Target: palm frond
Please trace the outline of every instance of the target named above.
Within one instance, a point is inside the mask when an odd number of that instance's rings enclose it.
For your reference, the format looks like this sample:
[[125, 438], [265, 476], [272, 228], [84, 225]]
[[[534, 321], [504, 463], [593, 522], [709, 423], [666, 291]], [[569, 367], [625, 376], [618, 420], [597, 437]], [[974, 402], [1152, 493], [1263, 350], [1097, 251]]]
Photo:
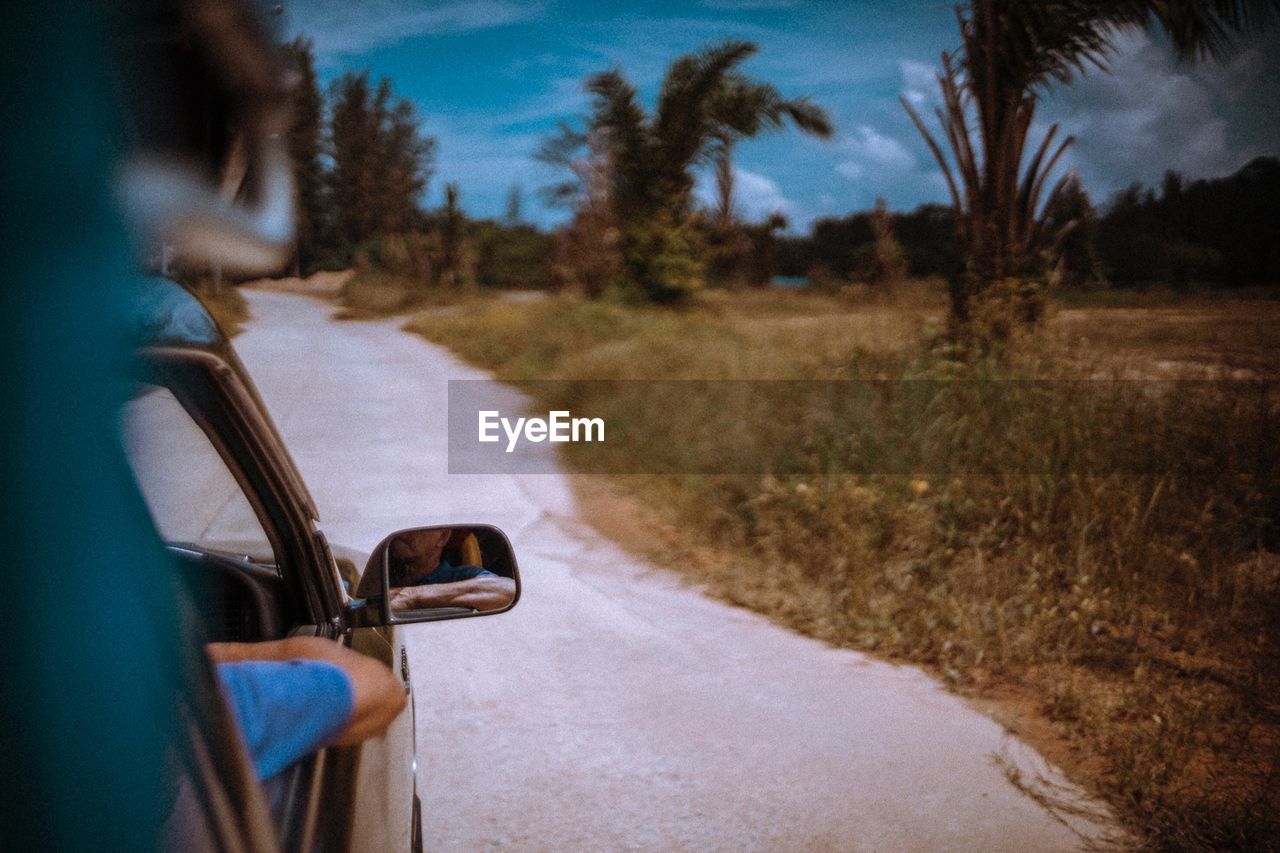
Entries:
[[542, 141], [534, 156], [538, 161], [555, 166], [569, 166], [578, 155], [586, 144], [587, 134], [575, 128], [567, 122], [560, 121], [554, 134]]
[[710, 46], [697, 54], [683, 57], [675, 62], [668, 71], [660, 92], [653, 127], [654, 136], [670, 171], [686, 170], [701, 154], [710, 129], [712, 103], [732, 69], [756, 52], [759, 48], [752, 42], [729, 40]]
[[639, 104], [637, 91], [621, 74], [618, 69], [611, 69], [589, 77], [585, 86], [594, 96], [592, 107], [591, 127], [606, 127], [610, 129], [616, 144], [627, 147], [639, 144], [644, 131], [645, 117], [643, 109]]
[[1280, 19], [1280, 0], [1166, 0], [1153, 4], [1152, 17], [1166, 33], [1179, 56], [1185, 60], [1211, 58], [1221, 60], [1233, 51], [1239, 36], [1250, 34], [1273, 24]]
[[953, 208], [959, 213], [965, 209], [962, 200], [952, 169], [936, 140], [916, 111], [906, 99], [900, 96], [899, 100], [925, 141], [939, 166], [948, 186], [952, 201]]
[[[1032, 226], [1023, 241], [1022, 250], [1027, 252], [1040, 253], [1051, 251], [1056, 235], [1050, 233], [1052, 222], [1050, 215], [1043, 215], [1032, 220]], [[1075, 173], [1069, 171], [1058, 179], [1045, 201], [1044, 210], [1045, 214], [1051, 213], [1058, 203], [1063, 194], [1064, 190], [1076, 180]]]
[[[1034, 182], [1027, 197], [1026, 208], [1034, 220], [1040, 196], [1047, 181], [1061, 157], [1070, 146], [1074, 144], [1076, 138], [1072, 135], [1068, 135], [1060, 144], [1054, 153], [1044, 165], [1039, 174], [1034, 177]], [[1041, 219], [1048, 217], [1051, 213], [1056, 194], [1051, 192], [1039, 214]], [[1053, 130], [1058, 129], [1055, 123]], [[1029, 174], [1028, 179], [1033, 177]]]
[[805, 132], [823, 139], [829, 139], [834, 133], [834, 128], [826, 111], [812, 102], [808, 97], [801, 97], [785, 101], [780, 108], [796, 127]]

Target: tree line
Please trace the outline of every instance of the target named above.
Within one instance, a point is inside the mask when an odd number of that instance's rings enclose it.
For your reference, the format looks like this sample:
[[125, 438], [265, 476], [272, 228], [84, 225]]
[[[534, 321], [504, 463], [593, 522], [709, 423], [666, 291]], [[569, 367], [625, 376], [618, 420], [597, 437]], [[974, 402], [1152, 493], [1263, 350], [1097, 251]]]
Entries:
[[396, 95], [388, 78], [373, 81], [367, 71], [346, 71], [323, 92], [317, 77], [312, 43], [300, 36], [286, 47], [297, 74], [289, 146], [295, 179], [297, 230], [294, 272], [303, 275], [324, 268], [370, 267], [399, 276], [412, 286], [485, 284], [498, 287], [544, 286], [549, 272], [550, 238], [519, 219], [519, 190], [515, 187], [506, 220], [473, 222], [463, 213], [457, 184], [446, 185], [444, 205], [426, 211], [421, 202], [433, 172], [437, 141], [421, 132], [420, 119], [410, 101]]
[[[311, 47], [301, 38], [291, 46], [302, 76], [291, 143], [298, 175], [300, 270], [358, 262], [369, 242], [394, 236], [390, 244], [367, 251], [421, 281], [498, 283], [572, 287], [592, 297], [614, 294], [625, 299], [669, 304], [684, 302], [706, 284], [763, 284], [778, 274], [856, 277], [872, 281], [903, 275], [939, 275], [948, 283], [953, 331], [964, 336], [995, 337], [1038, 319], [1049, 284], [1139, 283], [1159, 278], [1175, 284], [1237, 284], [1275, 280], [1275, 211], [1274, 161], [1259, 160], [1229, 179], [1191, 183], [1170, 175], [1158, 194], [1130, 187], [1099, 212], [1061, 158], [1075, 140], [1051, 124], [1037, 139], [1031, 134], [1040, 98], [1047, 89], [1106, 66], [1123, 32], [1161, 30], [1183, 60], [1226, 56], [1237, 36], [1273, 23], [1280, 0], [1188, 0], [1175, 4], [1147, 0], [1044, 2], [969, 0], [956, 7], [961, 46], [943, 54], [937, 79], [942, 105], [931, 123], [902, 101], [947, 180], [951, 203], [891, 214], [883, 201], [874, 210], [817, 222], [808, 238], [782, 238], [787, 222], [780, 214], [754, 224], [743, 221], [735, 204], [732, 159], [737, 146], [757, 135], [790, 127], [822, 139], [834, 133], [826, 112], [805, 96], [789, 96], [740, 70], [758, 46], [728, 39], [672, 61], [651, 111], [617, 66], [590, 76], [584, 84], [592, 99], [588, 112], [547, 139], [536, 156], [565, 170], [566, 180], [546, 191], [549, 201], [569, 207], [572, 219], [550, 236], [514, 219], [472, 224], [460, 210], [457, 186], [447, 188], [445, 206], [427, 213], [418, 204], [432, 172], [435, 142], [421, 134], [412, 106], [366, 72], [347, 72], [329, 88], [327, 106], [316, 82]], [[692, 192], [699, 169], [714, 176], [715, 199], [698, 206]]]
[[1178, 172], [1167, 172], [1158, 191], [1134, 184], [1114, 197], [1097, 225], [1097, 247], [1109, 280], [1117, 284], [1167, 283], [1176, 286], [1200, 284], [1233, 287], [1280, 283], [1280, 159], [1260, 156], [1229, 177], [1188, 182]]
[[[1096, 209], [1077, 185], [1065, 197], [1056, 221], [1076, 223], [1061, 243], [1051, 274], [1057, 287], [1072, 288], [1167, 286], [1221, 288], [1280, 284], [1280, 178], [1280, 158], [1259, 157], [1228, 177], [1188, 181], [1177, 172], [1167, 172], [1159, 188], [1146, 188], [1135, 182]], [[780, 239], [777, 254], [777, 274], [821, 280], [825, 277], [875, 284], [885, 277], [875, 253], [876, 237], [873, 227], [874, 211], [859, 211], [847, 216], [817, 219], [806, 236]], [[963, 262], [964, 255], [956, 239], [953, 209], [945, 205], [928, 202], [911, 211], [889, 214], [890, 228], [904, 255], [906, 275], [948, 279]]]

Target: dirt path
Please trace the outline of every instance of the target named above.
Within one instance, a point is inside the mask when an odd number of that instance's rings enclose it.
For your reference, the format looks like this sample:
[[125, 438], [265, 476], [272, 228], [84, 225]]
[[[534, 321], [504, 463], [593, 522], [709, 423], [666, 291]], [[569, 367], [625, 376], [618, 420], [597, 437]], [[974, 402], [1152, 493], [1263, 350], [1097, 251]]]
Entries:
[[1038, 793], [1100, 814], [1031, 750], [915, 668], [895, 666], [794, 635], [753, 614], [711, 600], [660, 568], [644, 565], [594, 534], [580, 518], [565, 476], [449, 476], [446, 455], [446, 378], [482, 378], [442, 349], [398, 330], [399, 321], [332, 322], [332, 307], [305, 295], [247, 291], [254, 319], [236, 343], [319, 505], [323, 525], [332, 540], [366, 550], [397, 526], [448, 521], [490, 521], [504, 527], [517, 547], [524, 583], [524, 599], [511, 615], [408, 628], [418, 709], [418, 772], [428, 850], [467, 851], [502, 847], [517, 850], [1072, 850], [1103, 833], [1099, 825], [1077, 815], [1055, 814], [1009, 782], [1010, 768]]

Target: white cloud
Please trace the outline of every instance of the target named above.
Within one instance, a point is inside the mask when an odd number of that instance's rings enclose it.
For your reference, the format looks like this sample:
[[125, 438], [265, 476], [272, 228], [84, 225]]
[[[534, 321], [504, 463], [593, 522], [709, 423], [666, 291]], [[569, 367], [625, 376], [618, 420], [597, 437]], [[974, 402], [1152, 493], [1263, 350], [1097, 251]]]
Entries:
[[912, 60], [900, 59], [898, 65], [902, 81], [901, 95], [914, 107], [919, 109], [930, 103], [937, 102], [938, 96], [937, 69], [927, 64]]
[[417, 36], [464, 32], [501, 26], [531, 19], [541, 12], [540, 4], [517, 3], [506, 0], [470, 0], [441, 4], [395, 0], [372, 0], [353, 4], [344, 0], [317, 0], [293, 8], [292, 26], [314, 40], [317, 56], [322, 63], [329, 62], [340, 56], [359, 53]]
[[915, 157], [897, 140], [881, 133], [869, 125], [859, 125], [852, 137], [842, 141], [841, 148], [849, 159], [844, 160], [836, 165], [836, 172], [851, 180], [858, 180], [873, 172], [888, 172], [901, 173], [913, 169], [916, 163]]
[[585, 90], [581, 79], [577, 77], [556, 77], [545, 84], [544, 90], [531, 97], [519, 106], [492, 117], [489, 125], [496, 130], [503, 130], [549, 119], [558, 120], [570, 120], [583, 114], [589, 105], [590, 97]]
[[862, 178], [866, 175], [866, 168], [860, 163], [846, 161], [836, 164], [835, 168], [836, 172], [852, 181], [856, 181]]
[[[775, 213], [782, 213], [792, 218], [796, 211], [796, 204], [784, 195], [778, 183], [769, 177], [734, 166], [733, 170], [734, 182], [733, 188], [734, 204], [738, 216], [749, 221], [761, 220]], [[709, 174], [699, 174], [694, 192], [696, 199], [705, 206], [712, 207], [717, 204], [714, 180]]]
[[1230, 102], [1238, 101], [1245, 90], [1268, 72], [1267, 64], [1266, 49], [1273, 49], [1274, 45], [1254, 45], [1231, 57], [1223, 64], [1210, 61], [1201, 64], [1198, 69], [1199, 75], [1213, 90], [1216, 95]]
[[779, 185], [768, 177], [742, 169], [734, 168], [736, 202], [742, 215], [751, 220], [762, 219], [776, 212], [787, 214], [794, 212], [794, 203], [783, 195]]

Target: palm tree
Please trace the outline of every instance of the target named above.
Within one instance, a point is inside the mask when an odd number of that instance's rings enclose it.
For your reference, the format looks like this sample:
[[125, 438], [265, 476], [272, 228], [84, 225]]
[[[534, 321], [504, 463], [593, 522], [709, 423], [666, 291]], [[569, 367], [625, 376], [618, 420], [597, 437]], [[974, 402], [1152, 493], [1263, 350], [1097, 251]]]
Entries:
[[[1046, 185], [1060, 157], [1075, 140], [1070, 135], [1054, 146], [1060, 126], [1051, 125], [1023, 170], [1027, 136], [1039, 101], [1033, 92], [1011, 91], [991, 98], [996, 104], [988, 106], [975, 93], [973, 77], [962, 78], [949, 55], [942, 55], [943, 73], [938, 77], [944, 107], [935, 111], [954, 159], [954, 168], [947, 160], [938, 143], [908, 101], [901, 100], [942, 169], [956, 214], [956, 232], [965, 266], [950, 279], [951, 316], [960, 326], [968, 326], [976, 298], [998, 295], [1016, 299], [1025, 316], [1033, 320], [1038, 308], [1039, 282], [1043, 258], [1073, 226], [1070, 221], [1050, 230], [1050, 215], [1072, 174], [1062, 175], [1045, 196]], [[973, 113], [978, 117], [971, 127]]]
[[650, 118], [639, 104], [637, 92], [616, 68], [591, 76], [585, 86], [595, 96], [589, 129], [607, 134], [614, 167], [614, 197], [620, 219], [647, 218], [661, 210], [674, 210], [682, 220], [688, 211], [693, 184], [692, 167], [710, 158], [713, 144], [724, 127], [723, 116], [717, 113], [736, 67], [757, 51], [757, 46], [749, 42], [726, 41], [673, 61], [665, 76], [654, 113]]
[[[594, 74], [585, 83], [593, 97], [585, 134], [567, 126], [545, 143], [538, 156], [545, 161], [574, 168], [576, 154], [589, 138], [603, 145], [610, 169], [608, 194], [619, 233], [620, 268], [624, 278], [645, 297], [654, 301], [678, 301], [700, 282], [700, 263], [694, 250], [697, 238], [690, 226], [694, 167], [714, 162], [728, 163], [733, 143], [767, 129], [777, 129], [787, 119], [801, 129], [826, 136], [831, 132], [824, 112], [804, 99], [785, 100], [773, 87], [752, 82], [736, 69], [758, 49], [753, 43], [729, 40], [676, 59], [667, 71], [652, 116], [640, 105], [637, 92], [617, 68]], [[551, 197], [570, 201], [582, 199], [581, 179], [552, 188]]]
[[774, 86], [754, 82], [740, 74], [735, 73], [728, 76], [712, 101], [711, 110], [715, 125], [712, 135], [711, 156], [714, 164], [717, 194], [716, 221], [725, 226], [734, 219], [732, 159], [733, 146], [739, 141], [762, 133], [780, 130], [788, 120], [799, 130], [824, 139], [832, 137], [833, 128], [825, 111], [805, 97], [785, 99]]
[[1235, 36], [1267, 26], [1280, 12], [1280, 0], [971, 0], [956, 9], [962, 43], [958, 55], [943, 53], [939, 83], [944, 106], [935, 112], [952, 157], [950, 163], [919, 115], [904, 98], [903, 104], [943, 171], [956, 213], [957, 235], [966, 264], [951, 280], [952, 318], [967, 326], [977, 300], [995, 293], [1019, 299], [1031, 320], [1050, 255], [1073, 224], [1050, 228], [1053, 211], [1071, 179], [1069, 174], [1050, 184], [1052, 172], [1073, 138], [1057, 139], [1058, 125], [1051, 126], [1027, 160], [1027, 141], [1041, 89], [1052, 82], [1067, 83], [1091, 67], [1105, 69], [1121, 33], [1142, 28], [1164, 30], [1181, 59], [1224, 56], [1232, 47]]

